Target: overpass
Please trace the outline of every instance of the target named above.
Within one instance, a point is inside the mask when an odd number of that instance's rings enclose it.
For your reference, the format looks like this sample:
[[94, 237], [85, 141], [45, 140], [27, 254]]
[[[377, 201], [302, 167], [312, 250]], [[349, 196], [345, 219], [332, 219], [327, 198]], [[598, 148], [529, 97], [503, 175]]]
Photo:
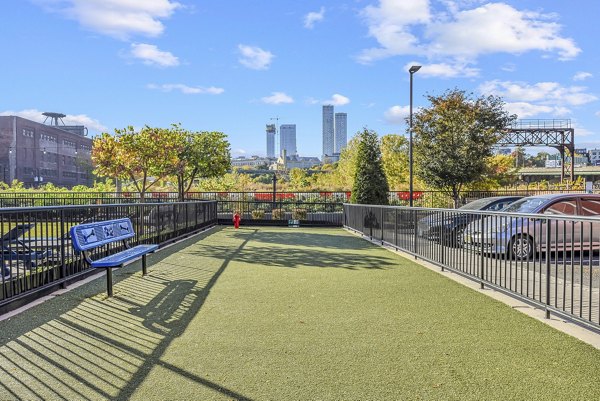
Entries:
[[[534, 182], [543, 180], [560, 182], [564, 173], [561, 167], [551, 168], [528, 167], [519, 169], [517, 173], [524, 182]], [[576, 167], [578, 168], [573, 170], [574, 178], [582, 177], [587, 181], [595, 182], [600, 181], [600, 166], [586, 166], [582, 167]]]

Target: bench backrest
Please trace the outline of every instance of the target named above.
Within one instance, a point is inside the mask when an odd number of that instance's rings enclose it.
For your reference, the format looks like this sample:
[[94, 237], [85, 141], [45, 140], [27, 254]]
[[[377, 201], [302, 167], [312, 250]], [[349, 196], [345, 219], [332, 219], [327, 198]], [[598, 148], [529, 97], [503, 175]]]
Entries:
[[130, 238], [135, 236], [132, 223], [129, 218], [121, 218], [123, 219], [110, 220], [99, 222], [89, 223], [72, 226], [70, 231], [73, 247], [78, 251], [83, 251], [91, 249], [110, 243]]

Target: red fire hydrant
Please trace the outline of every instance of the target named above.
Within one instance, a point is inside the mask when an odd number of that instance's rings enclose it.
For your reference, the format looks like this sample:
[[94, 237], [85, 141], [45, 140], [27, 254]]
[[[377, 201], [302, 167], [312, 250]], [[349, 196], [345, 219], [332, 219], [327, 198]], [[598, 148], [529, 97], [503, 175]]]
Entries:
[[235, 212], [233, 216], [233, 221], [235, 229], [238, 229], [240, 225], [241, 217], [239, 213], [237, 212]]

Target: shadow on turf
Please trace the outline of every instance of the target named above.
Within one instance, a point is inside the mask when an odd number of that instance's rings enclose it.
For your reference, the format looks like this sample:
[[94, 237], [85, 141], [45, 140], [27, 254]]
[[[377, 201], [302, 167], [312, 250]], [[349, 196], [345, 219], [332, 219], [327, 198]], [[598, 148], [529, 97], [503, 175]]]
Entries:
[[[295, 246], [298, 245], [306, 247], [313, 247], [354, 250], [367, 249], [374, 246], [366, 241], [361, 241], [346, 235], [338, 235], [323, 233], [316, 233], [314, 229], [310, 232], [303, 232], [302, 228], [282, 228], [277, 232], [264, 230], [253, 240], [254, 242], [275, 244]], [[232, 236], [242, 236], [245, 230], [251, 230], [247, 227], [244, 227], [237, 231]]]
[[[175, 339], [181, 336], [202, 307], [212, 288], [231, 260], [236, 259], [255, 233], [247, 233], [247, 237], [235, 248], [231, 247], [215, 272], [169, 263], [169, 272], [174, 272], [175, 277], [166, 279], [152, 272], [146, 277], [121, 272], [121, 277], [116, 277], [121, 293], [109, 300], [99, 294], [104, 282], [102, 278], [72, 291], [65, 296], [55, 298], [7, 321], [1, 322], [0, 343], [0, 399], [46, 398], [94, 400], [99, 398], [121, 400], [129, 399], [146, 379], [153, 368], [158, 367], [236, 400], [252, 400], [247, 397], [179, 367], [160, 360]], [[169, 254], [180, 251], [198, 241], [198, 237], [172, 247]], [[169, 255], [162, 254], [160, 260]]]
[[[317, 233], [293, 231], [280, 233], [271, 232], [264, 230], [252, 238], [253, 246], [245, 249], [236, 256], [235, 260], [239, 262], [267, 266], [291, 268], [306, 267], [331, 268], [339, 268], [351, 270], [367, 269], [372, 270], [380, 270], [396, 264], [393, 260], [385, 257], [367, 255], [363, 253], [351, 252], [351, 250], [357, 250], [369, 248], [373, 246], [365, 241], [351, 237]], [[205, 244], [201, 244], [190, 252], [197, 255], [219, 259], [227, 259], [232, 249], [226, 244], [217, 246]], [[256, 229], [245, 228], [227, 234], [234, 238], [241, 239], [247, 238], [249, 232], [255, 232]], [[260, 246], [261, 243], [268, 244], [288, 245], [289, 249], [267, 246]], [[339, 249], [339, 252], [323, 252], [323, 249]]]

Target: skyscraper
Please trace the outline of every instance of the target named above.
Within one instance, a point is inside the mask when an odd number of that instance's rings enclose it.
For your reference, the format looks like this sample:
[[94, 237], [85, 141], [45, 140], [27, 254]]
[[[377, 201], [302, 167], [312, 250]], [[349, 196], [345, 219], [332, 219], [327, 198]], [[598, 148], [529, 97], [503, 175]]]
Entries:
[[335, 113], [335, 132], [334, 136], [335, 140], [334, 153], [339, 154], [346, 145], [347, 143], [347, 113]]
[[282, 124], [280, 127], [280, 155], [282, 155], [285, 148], [287, 156], [297, 155], [296, 138], [296, 124]]
[[322, 124], [323, 146], [323, 156], [331, 156], [334, 152], [335, 148], [334, 137], [334, 105], [324, 105], [322, 109]]
[[266, 125], [266, 135], [267, 157], [275, 157], [275, 140], [276, 128], [275, 124], [270, 124]]

